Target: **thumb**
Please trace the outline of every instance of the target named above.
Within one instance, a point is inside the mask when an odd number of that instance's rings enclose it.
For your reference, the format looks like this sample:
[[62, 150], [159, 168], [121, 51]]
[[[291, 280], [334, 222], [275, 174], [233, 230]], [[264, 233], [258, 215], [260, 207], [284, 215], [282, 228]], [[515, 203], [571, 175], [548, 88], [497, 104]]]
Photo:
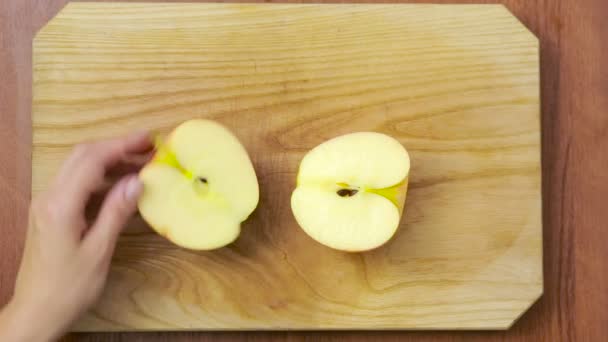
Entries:
[[136, 211], [137, 201], [143, 189], [143, 185], [136, 174], [126, 176], [117, 182], [106, 196], [96, 220], [86, 236], [84, 243], [86, 248], [93, 251], [97, 254], [102, 254], [103, 258], [110, 258], [113, 252], [116, 241], [125, 224], [132, 214]]

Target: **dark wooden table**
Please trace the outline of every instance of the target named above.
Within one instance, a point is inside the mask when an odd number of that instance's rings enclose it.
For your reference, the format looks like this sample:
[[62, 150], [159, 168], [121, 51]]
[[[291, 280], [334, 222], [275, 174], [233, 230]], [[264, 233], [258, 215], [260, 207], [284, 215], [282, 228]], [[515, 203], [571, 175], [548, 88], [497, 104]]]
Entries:
[[[537, 341], [608, 341], [608, 73], [608, 0], [516, 0], [494, 1], [450, 1], [434, 0], [435, 3], [504, 3], [541, 41], [543, 179], [544, 265], [545, 292], [543, 297], [507, 332], [342, 332], [166, 333], [77, 334], [69, 336], [65, 340], [112, 341], [195, 341], [221, 341], [236, 340], [259, 341], [328, 341], [332, 340], [371, 341], [381, 338], [396, 341], [424, 340], [439, 341], [491, 341], [514, 340]], [[23, 244], [30, 198], [31, 155], [31, 42], [36, 30], [46, 23], [67, 1], [63, 0], [0, 0], [0, 306], [10, 298]]]

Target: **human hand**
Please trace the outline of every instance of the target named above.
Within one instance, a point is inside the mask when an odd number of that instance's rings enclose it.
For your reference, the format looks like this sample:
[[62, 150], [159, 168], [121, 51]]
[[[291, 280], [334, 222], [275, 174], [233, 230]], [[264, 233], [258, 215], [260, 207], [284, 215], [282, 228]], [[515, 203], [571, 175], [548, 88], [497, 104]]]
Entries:
[[149, 159], [149, 151], [153, 148], [149, 134], [139, 133], [124, 138], [77, 146], [63, 165], [55, 180], [46, 191], [40, 194], [33, 200], [30, 208], [29, 225], [22, 262], [19, 270], [13, 299], [0, 314], [0, 341], [44, 341], [57, 339], [69, 326], [76, 319], [95, 302], [103, 289], [117, 238], [126, 222], [136, 209], [136, 202], [143, 188], [136, 173], [125, 174], [113, 185], [103, 201], [98, 215], [92, 222], [88, 222], [85, 212], [92, 196], [108, 187], [108, 178], [119, 169], [135, 172]]

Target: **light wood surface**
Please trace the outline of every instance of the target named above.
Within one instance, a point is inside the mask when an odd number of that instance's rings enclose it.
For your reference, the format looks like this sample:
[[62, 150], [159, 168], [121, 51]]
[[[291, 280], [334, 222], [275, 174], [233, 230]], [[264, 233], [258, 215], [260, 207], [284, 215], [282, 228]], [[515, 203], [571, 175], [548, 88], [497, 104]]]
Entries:
[[[180, 249], [151, 232], [140, 219], [134, 219], [118, 247], [106, 291], [99, 305], [75, 325], [76, 330], [322, 329], [500, 329], [509, 327], [542, 293], [542, 254], [538, 42], [503, 6], [365, 5], [267, 5], [71, 3], [36, 36], [33, 47], [33, 134], [32, 187], [34, 194], [44, 188], [74, 143], [116, 136], [139, 128], [166, 131], [192, 116], [216, 119], [232, 129], [248, 149], [257, 172], [261, 189], [260, 204], [235, 244], [215, 252], [193, 252]], [[329, 138], [351, 131], [374, 130], [395, 136], [408, 148], [412, 161], [410, 188], [400, 232], [391, 242], [377, 250], [360, 254], [339, 253], [315, 243], [298, 228], [288, 205], [300, 159], [306, 151]]]

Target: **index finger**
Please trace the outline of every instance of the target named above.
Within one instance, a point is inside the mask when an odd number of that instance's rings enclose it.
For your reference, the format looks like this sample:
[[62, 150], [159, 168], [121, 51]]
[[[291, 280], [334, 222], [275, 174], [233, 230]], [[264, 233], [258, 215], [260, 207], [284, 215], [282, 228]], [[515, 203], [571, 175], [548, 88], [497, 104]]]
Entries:
[[82, 215], [85, 207], [91, 194], [96, 191], [103, 185], [106, 172], [120, 161], [126, 159], [129, 155], [146, 153], [154, 147], [149, 132], [140, 132], [121, 138], [102, 141], [77, 146], [62, 166], [56, 178], [55, 185], [60, 192], [64, 205], [72, 210], [74, 215]]

